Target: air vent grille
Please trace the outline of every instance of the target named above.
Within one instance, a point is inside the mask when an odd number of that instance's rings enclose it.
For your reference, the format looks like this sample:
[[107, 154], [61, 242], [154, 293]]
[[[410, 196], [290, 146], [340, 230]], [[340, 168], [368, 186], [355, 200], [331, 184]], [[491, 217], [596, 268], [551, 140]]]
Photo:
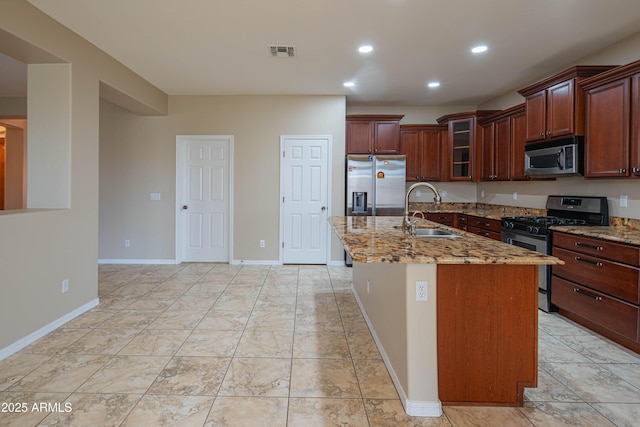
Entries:
[[268, 47], [270, 53], [272, 57], [287, 58], [292, 58], [296, 57], [296, 46], [276, 45], [271, 45]]

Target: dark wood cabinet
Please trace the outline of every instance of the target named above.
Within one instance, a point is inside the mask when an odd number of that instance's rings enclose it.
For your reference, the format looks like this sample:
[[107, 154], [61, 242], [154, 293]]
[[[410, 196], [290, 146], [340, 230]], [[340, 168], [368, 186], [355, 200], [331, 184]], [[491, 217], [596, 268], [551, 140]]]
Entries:
[[593, 178], [612, 177], [640, 177], [640, 153], [638, 131], [640, 111], [639, 90], [637, 86], [640, 82], [640, 61], [611, 70], [581, 82], [580, 87], [585, 91], [585, 177]]
[[406, 154], [406, 181], [441, 181], [444, 175], [443, 166], [446, 138], [447, 127], [440, 125], [400, 125], [400, 154]]
[[404, 115], [348, 115], [346, 119], [346, 150], [347, 154], [398, 154], [400, 149], [400, 121]]
[[485, 237], [500, 241], [501, 239], [501, 222], [502, 221], [468, 215], [466, 220], [467, 224], [466, 231]]
[[525, 120], [524, 103], [488, 116], [480, 121], [481, 132], [479, 158], [480, 172], [480, 180], [487, 181], [503, 181], [513, 179], [528, 179], [524, 174]]
[[640, 339], [638, 325], [640, 318], [640, 247], [612, 242], [604, 240], [558, 232], [554, 232], [552, 237], [553, 243], [553, 255], [563, 260], [565, 264], [552, 266], [551, 298], [553, 304], [559, 307], [561, 314], [635, 351], [640, 353]]
[[446, 123], [448, 127], [447, 160], [448, 180], [453, 181], [477, 181], [479, 177], [477, 162], [478, 150], [476, 138], [482, 132], [478, 124], [478, 120], [496, 112], [496, 110], [479, 110], [477, 111], [452, 114], [441, 117], [437, 120], [440, 125]]
[[458, 213], [456, 219], [456, 227], [461, 230], [466, 231], [468, 230], [468, 216], [465, 214]]
[[525, 97], [526, 115], [526, 138], [528, 142], [538, 141], [570, 135], [584, 135], [584, 102], [582, 92], [576, 86], [578, 82], [584, 79], [611, 69], [614, 66], [576, 66], [522, 89], [518, 92]]
[[520, 105], [510, 117], [510, 174], [510, 180], [527, 180], [530, 178], [524, 174], [525, 169], [525, 165], [524, 161], [525, 157], [526, 133], [526, 117], [524, 105]]
[[426, 214], [426, 219], [441, 224], [453, 227], [454, 225], [454, 220], [455, 214], [447, 212], [431, 212]]

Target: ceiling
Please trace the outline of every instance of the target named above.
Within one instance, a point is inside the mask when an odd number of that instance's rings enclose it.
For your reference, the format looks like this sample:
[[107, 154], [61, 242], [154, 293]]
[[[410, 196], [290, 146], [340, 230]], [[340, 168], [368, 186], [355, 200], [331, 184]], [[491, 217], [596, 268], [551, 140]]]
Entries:
[[[169, 95], [269, 94], [346, 95], [348, 104], [395, 105], [416, 105], [479, 104], [572, 65], [579, 59], [636, 33], [640, 28], [640, 1], [636, 0], [392, 0], [181, 0], [28, 0], [35, 6], [97, 46]], [[294, 45], [297, 51], [296, 58], [272, 58], [268, 50], [268, 45]], [[480, 43], [488, 44], [490, 50], [480, 55], [470, 54], [470, 47]], [[362, 44], [371, 44], [375, 50], [366, 56], [356, 50]], [[442, 82], [438, 89], [427, 89], [426, 84], [434, 80]], [[353, 88], [342, 87], [345, 81], [356, 82]]]

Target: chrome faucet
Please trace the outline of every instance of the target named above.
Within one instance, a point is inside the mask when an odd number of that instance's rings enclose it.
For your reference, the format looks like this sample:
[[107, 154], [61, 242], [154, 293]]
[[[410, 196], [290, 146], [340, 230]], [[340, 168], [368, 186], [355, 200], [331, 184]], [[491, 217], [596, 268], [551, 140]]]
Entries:
[[434, 200], [436, 204], [440, 204], [442, 199], [438, 191], [432, 184], [424, 182], [418, 182], [410, 186], [406, 193], [405, 198], [404, 218], [402, 227], [405, 232], [411, 230], [412, 223], [409, 217], [409, 197], [412, 191], [416, 188], [422, 186], [426, 187], [433, 191], [434, 195]]

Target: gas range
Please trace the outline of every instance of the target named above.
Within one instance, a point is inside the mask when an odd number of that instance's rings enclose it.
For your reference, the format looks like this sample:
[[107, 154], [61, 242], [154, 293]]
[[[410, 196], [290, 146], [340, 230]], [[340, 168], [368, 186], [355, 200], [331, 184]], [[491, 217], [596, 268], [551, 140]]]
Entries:
[[[559, 225], [572, 226], [582, 226], [609, 225], [608, 205], [606, 197], [578, 196], [548, 196], [546, 207], [548, 216], [515, 216], [502, 218], [502, 241], [506, 243], [529, 249], [537, 252], [551, 254], [551, 232], [550, 227]], [[538, 275], [539, 299], [539, 309], [546, 311], [555, 311], [555, 307], [551, 303], [551, 294], [552, 290], [550, 286], [551, 266], [540, 266]]]
[[502, 225], [503, 229], [512, 230], [518, 230], [525, 231], [531, 234], [538, 235], [546, 235], [549, 231], [549, 226], [559, 225], [572, 226], [587, 225], [587, 220], [576, 218], [566, 218], [554, 216], [513, 216], [502, 218]]
[[503, 231], [507, 231], [511, 230], [536, 236], [545, 236], [549, 234], [549, 227], [558, 225], [569, 226], [609, 225], [608, 206], [606, 197], [579, 196], [548, 196], [546, 207], [547, 207], [548, 216], [515, 216], [502, 218], [502, 227]]

